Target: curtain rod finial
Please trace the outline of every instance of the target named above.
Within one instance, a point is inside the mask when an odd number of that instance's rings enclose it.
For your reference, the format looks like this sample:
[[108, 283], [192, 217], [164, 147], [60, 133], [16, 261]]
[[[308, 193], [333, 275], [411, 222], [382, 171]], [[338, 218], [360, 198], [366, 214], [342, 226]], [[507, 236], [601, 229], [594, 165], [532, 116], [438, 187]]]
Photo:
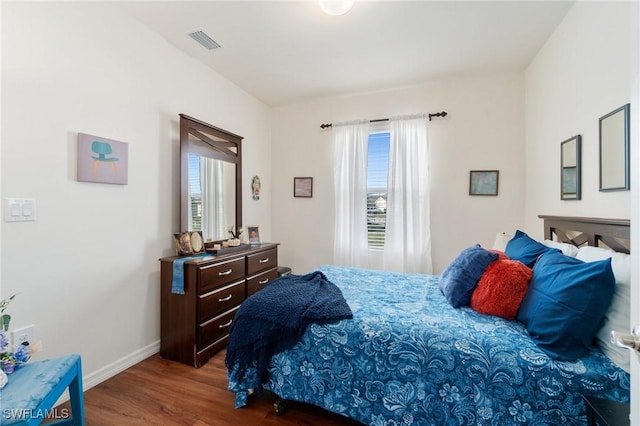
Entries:
[[444, 117], [448, 115], [449, 114], [445, 111], [440, 112], [431, 114], [428, 114], [429, 120], [430, 122], [432, 119], [432, 117]]

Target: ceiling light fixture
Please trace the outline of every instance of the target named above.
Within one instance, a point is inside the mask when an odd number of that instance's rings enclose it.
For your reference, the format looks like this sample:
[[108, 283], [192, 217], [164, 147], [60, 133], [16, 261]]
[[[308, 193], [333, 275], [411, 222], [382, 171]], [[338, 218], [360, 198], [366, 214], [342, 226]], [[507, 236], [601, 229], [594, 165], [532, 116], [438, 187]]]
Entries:
[[319, 4], [321, 9], [326, 13], [333, 16], [338, 16], [346, 14], [352, 7], [355, 0], [319, 0]]

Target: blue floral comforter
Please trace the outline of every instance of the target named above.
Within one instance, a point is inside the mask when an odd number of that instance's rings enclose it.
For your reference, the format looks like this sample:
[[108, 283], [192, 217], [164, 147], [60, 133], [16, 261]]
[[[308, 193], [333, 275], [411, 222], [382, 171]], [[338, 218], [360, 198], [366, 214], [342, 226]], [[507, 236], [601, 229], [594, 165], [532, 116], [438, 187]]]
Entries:
[[[307, 402], [371, 425], [586, 425], [586, 415], [581, 393], [629, 403], [631, 378], [595, 348], [586, 356], [574, 362], [555, 362], [537, 348], [520, 323], [478, 313], [469, 308], [455, 309], [446, 301], [437, 284], [438, 276], [393, 273], [332, 266], [318, 268], [340, 288], [354, 315], [353, 319], [344, 320], [331, 324], [309, 326], [296, 346], [273, 357], [269, 369], [269, 382], [263, 386], [284, 399]], [[236, 392], [236, 407], [245, 406], [248, 394], [260, 385], [253, 370], [238, 378], [232, 367], [228, 374], [230, 390]]]

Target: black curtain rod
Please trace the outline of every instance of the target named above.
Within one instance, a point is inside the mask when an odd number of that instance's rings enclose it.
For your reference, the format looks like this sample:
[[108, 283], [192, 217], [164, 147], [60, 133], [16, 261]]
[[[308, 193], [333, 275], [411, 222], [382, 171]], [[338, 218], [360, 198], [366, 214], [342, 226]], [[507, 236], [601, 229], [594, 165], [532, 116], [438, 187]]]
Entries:
[[[441, 112], [428, 114], [429, 121], [431, 121], [433, 116], [434, 117], [443, 117], [447, 116], [448, 113], [444, 111]], [[379, 122], [389, 121], [388, 117], [383, 119], [378, 119], [370, 120], [370, 123]], [[323, 129], [330, 127], [332, 127], [332, 123], [327, 123], [329, 124], [322, 124], [319, 126]]]

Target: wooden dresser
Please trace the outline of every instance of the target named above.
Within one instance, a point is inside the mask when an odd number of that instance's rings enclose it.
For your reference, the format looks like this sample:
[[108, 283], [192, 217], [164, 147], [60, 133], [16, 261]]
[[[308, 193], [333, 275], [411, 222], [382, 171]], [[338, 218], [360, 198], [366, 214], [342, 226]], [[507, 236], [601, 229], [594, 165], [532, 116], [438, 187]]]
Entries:
[[248, 246], [240, 250], [186, 261], [184, 265], [184, 295], [172, 294], [173, 262], [177, 257], [160, 258], [161, 266], [161, 342], [160, 355], [164, 358], [180, 362], [197, 367], [204, 365], [213, 354], [226, 346], [229, 332], [234, 316], [243, 300], [278, 277], [277, 264], [277, 244], [266, 243], [256, 246]]

